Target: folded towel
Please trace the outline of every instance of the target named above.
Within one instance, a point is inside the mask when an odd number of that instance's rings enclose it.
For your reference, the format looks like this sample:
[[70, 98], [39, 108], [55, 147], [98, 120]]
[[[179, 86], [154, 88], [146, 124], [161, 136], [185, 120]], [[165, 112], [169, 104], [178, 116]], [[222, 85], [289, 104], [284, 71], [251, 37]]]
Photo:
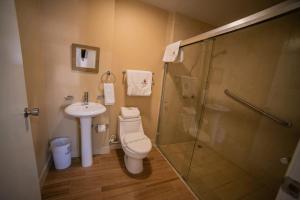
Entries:
[[113, 83], [104, 83], [104, 104], [107, 105], [113, 105], [115, 102], [114, 85]]
[[121, 107], [121, 113], [122, 117], [126, 119], [131, 118], [135, 118], [140, 116], [140, 112], [138, 108], [136, 107]]
[[151, 95], [152, 83], [152, 72], [148, 71], [132, 70], [126, 70], [127, 82], [127, 95], [130, 96], [149, 96]]
[[[181, 41], [177, 41], [177, 42], [170, 44], [166, 47], [163, 58], [163, 62], [175, 62], [178, 56], [180, 47]], [[182, 60], [183, 58], [183, 53], [181, 54], [182, 56]], [[180, 57], [181, 59], [181, 56]]]

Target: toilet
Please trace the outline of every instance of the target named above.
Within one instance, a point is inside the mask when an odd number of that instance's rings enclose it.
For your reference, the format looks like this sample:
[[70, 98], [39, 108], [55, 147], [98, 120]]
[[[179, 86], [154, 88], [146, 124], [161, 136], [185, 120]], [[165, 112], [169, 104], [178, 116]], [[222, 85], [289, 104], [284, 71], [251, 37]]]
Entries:
[[121, 114], [118, 118], [118, 134], [121, 144], [123, 150], [125, 154], [124, 156], [124, 160], [126, 168], [130, 173], [135, 174], [141, 173], [143, 170], [143, 160], [148, 154], [151, 150], [152, 144], [149, 138], [145, 135], [143, 130], [141, 117], [138, 109], [134, 107], [121, 107]]

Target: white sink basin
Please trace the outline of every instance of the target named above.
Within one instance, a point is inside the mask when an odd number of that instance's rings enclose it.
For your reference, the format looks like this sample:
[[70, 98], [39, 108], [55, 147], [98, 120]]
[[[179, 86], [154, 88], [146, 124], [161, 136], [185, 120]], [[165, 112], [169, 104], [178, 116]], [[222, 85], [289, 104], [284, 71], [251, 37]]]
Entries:
[[90, 102], [89, 101], [88, 105], [83, 105], [83, 103], [79, 102], [78, 103], [74, 103], [65, 108], [65, 112], [70, 115], [76, 117], [94, 117], [105, 112], [106, 110], [106, 108], [101, 104]]
[[70, 105], [65, 108], [65, 112], [69, 115], [80, 118], [81, 138], [81, 162], [83, 167], [88, 167], [92, 165], [93, 164], [92, 151], [92, 139], [91, 134], [92, 118], [105, 112], [106, 108], [101, 104], [90, 102], [86, 105], [82, 104], [84, 103], [78, 102], [80, 103], [75, 103]]

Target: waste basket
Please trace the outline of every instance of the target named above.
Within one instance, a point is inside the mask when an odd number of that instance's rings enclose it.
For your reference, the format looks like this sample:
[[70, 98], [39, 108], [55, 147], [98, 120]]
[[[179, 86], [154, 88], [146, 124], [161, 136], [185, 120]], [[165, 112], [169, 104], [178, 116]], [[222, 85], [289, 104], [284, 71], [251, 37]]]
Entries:
[[54, 163], [56, 169], [64, 169], [68, 168], [71, 164], [71, 143], [69, 138], [65, 137], [58, 137], [60, 138], [55, 138], [51, 140], [50, 145], [51, 143], [51, 149], [53, 157]]

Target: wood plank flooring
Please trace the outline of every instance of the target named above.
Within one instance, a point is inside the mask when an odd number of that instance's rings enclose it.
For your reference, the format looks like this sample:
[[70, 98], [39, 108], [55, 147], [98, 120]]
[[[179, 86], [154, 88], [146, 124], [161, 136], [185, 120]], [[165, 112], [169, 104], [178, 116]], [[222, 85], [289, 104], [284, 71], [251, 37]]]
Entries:
[[181, 181], [169, 165], [155, 148], [153, 148], [148, 157], [144, 161], [144, 172], [138, 175], [131, 175], [126, 170], [123, 159], [124, 154], [121, 149], [116, 150], [112, 150], [110, 154], [95, 156], [93, 166], [86, 168], [81, 167], [80, 159], [73, 159], [71, 167], [65, 170], [57, 171], [52, 167], [49, 172], [42, 190], [42, 199], [53, 200], [78, 200], [82, 199], [87, 200], [116, 200], [120, 199], [125, 200], [149, 200], [153, 199], [162, 200], [168, 199], [185, 200], [190, 200], [195, 199], [191, 193]]

